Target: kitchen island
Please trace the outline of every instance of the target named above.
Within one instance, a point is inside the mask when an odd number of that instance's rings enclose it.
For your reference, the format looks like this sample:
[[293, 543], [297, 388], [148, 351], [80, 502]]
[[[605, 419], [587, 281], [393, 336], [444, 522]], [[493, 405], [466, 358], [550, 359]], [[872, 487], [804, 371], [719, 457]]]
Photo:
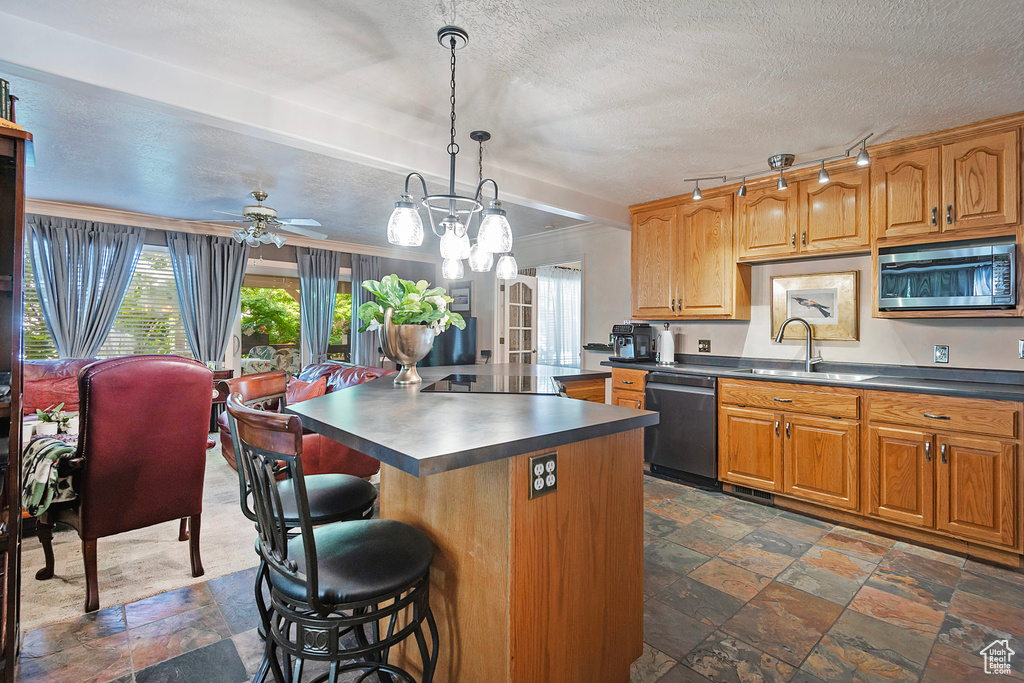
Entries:
[[[492, 682], [627, 683], [630, 664], [642, 654], [643, 592], [642, 472], [643, 428], [658, 422], [658, 414], [551, 395], [422, 392], [423, 388], [453, 373], [532, 378], [543, 383], [601, 378], [602, 373], [533, 365], [477, 365], [420, 368], [423, 384], [396, 388], [390, 376], [287, 407], [310, 429], [381, 460], [381, 516], [406, 522], [428, 534], [436, 548], [431, 574], [431, 603], [442, 636], [437, 683]], [[533, 498], [532, 456], [556, 453], [556, 490]], [[396, 662], [417, 668], [418, 658], [411, 649], [393, 653]]]

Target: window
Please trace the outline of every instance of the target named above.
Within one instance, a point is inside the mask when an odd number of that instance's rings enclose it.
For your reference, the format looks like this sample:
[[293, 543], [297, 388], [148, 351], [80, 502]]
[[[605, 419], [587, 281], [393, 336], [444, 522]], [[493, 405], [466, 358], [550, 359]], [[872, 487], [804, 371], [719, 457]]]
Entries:
[[[169, 253], [163, 247], [145, 246], [141, 254], [131, 283], [112, 328], [96, 357], [103, 358], [148, 354], [166, 354], [191, 357], [181, 316]], [[25, 262], [25, 302], [24, 323], [26, 359], [58, 358], [55, 345], [46, 327], [36, 289], [30, 258]]]
[[580, 335], [582, 302], [581, 295], [581, 272], [577, 267], [545, 266], [536, 268], [537, 288], [537, 315], [538, 363], [568, 367], [580, 367], [581, 346]]

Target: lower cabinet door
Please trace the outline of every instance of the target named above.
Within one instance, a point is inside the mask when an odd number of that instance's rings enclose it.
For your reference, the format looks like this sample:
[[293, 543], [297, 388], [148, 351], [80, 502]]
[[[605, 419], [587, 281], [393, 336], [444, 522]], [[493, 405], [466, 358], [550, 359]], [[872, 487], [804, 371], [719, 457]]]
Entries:
[[869, 426], [868, 471], [868, 514], [880, 518], [922, 527], [934, 528], [934, 434], [909, 428]]
[[965, 538], [1009, 546], [1015, 545], [1018, 514], [1017, 499], [1020, 474], [1017, 470], [1016, 445], [1012, 442], [952, 434], [938, 436], [937, 528]]
[[617, 389], [613, 389], [612, 394], [612, 404], [618, 406], [639, 409], [644, 409], [644, 394], [641, 392], [629, 391], [625, 391]]
[[782, 462], [781, 443], [782, 415], [770, 411], [722, 406], [719, 412], [719, 476], [721, 480], [765, 491], [782, 492]]
[[784, 429], [784, 493], [813, 502], [849, 510], [860, 510], [859, 467], [859, 422], [807, 416], [786, 414]]

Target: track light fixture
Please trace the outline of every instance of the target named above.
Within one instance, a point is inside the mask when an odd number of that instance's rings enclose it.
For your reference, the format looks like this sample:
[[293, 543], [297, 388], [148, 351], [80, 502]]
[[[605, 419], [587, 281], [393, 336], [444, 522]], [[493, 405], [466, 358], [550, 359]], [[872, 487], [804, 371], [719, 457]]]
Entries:
[[694, 182], [695, 186], [692, 197], [695, 201], [701, 199], [702, 193], [699, 187], [699, 181], [717, 181], [728, 183], [737, 180], [742, 181], [736, 192], [736, 196], [743, 197], [747, 195], [746, 176], [758, 176], [778, 171], [779, 175], [776, 186], [778, 190], [784, 190], [789, 187], [784, 175], [784, 169], [793, 170], [810, 166], [820, 165], [818, 176], [819, 183], [830, 183], [830, 176], [825, 166], [826, 162], [849, 158], [854, 149], [861, 148], [856, 157], [856, 165], [861, 166], [866, 166], [871, 162], [866, 146], [866, 141], [872, 137], [874, 133], [869, 133], [843, 152], [845, 153], [820, 159], [794, 164], [795, 156], [790, 153], [782, 153], [771, 156], [768, 160], [769, 171], [730, 177], [722, 176], [705, 176], [684, 179], [684, 182]]
[[830, 182], [830, 177], [825, 167], [825, 163], [826, 162], [822, 161], [820, 170], [818, 176], [818, 183], [823, 184]]

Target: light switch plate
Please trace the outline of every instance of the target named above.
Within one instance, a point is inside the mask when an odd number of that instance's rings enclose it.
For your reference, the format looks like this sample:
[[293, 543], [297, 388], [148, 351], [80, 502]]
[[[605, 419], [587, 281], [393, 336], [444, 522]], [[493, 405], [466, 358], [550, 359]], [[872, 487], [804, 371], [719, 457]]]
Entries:
[[534, 456], [529, 459], [530, 471], [530, 478], [529, 499], [533, 499], [553, 492], [557, 490], [557, 451], [545, 454]]
[[706, 339], [698, 340], [698, 352], [705, 353], [711, 353], [711, 340]]
[[949, 349], [948, 345], [934, 345], [934, 362], [939, 363], [949, 363]]
[[1024, 359], [1024, 339], [1020, 339], [1019, 342], [1018, 350], [1019, 356], [1020, 359]]

